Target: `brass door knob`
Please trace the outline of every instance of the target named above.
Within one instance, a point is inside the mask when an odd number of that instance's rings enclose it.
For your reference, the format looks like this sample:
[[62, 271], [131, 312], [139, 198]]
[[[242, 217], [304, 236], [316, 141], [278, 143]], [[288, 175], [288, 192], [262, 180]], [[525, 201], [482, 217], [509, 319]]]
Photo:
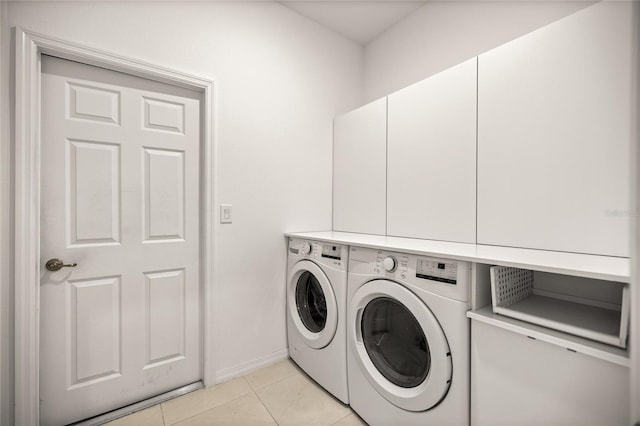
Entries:
[[45, 265], [46, 269], [50, 271], [57, 271], [63, 268], [64, 267], [76, 267], [77, 263], [66, 264], [61, 260], [57, 258], [53, 258], [53, 259], [48, 260]]

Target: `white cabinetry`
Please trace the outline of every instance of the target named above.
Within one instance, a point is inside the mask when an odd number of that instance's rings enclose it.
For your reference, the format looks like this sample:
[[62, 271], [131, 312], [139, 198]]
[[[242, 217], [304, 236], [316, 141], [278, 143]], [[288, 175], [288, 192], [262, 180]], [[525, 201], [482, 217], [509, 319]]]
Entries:
[[386, 127], [387, 99], [383, 98], [336, 118], [334, 122], [333, 181], [333, 230], [340, 231], [384, 235], [386, 231]]
[[471, 367], [471, 425], [621, 425], [629, 425], [629, 367], [611, 362], [528, 336], [490, 325], [473, 319], [472, 324]]
[[388, 176], [387, 231], [389, 235], [460, 242], [476, 243], [476, 104], [477, 62], [474, 58], [390, 95], [388, 99]]
[[[587, 278], [591, 273], [579, 270], [573, 272], [584, 276], [567, 275], [564, 269], [557, 273], [546, 265], [531, 265], [533, 294], [522, 296], [524, 269], [516, 271], [500, 267], [492, 270], [488, 264], [474, 264], [472, 286], [475, 305], [467, 314], [472, 320], [471, 373], [471, 425], [537, 425], [546, 424], [629, 425], [629, 351], [623, 348], [628, 332], [628, 277], [620, 276], [612, 263], [601, 271], [603, 279]], [[572, 254], [586, 263], [597, 256]], [[504, 288], [505, 272], [516, 286]], [[503, 301], [512, 302], [507, 307], [497, 308]], [[607, 257], [612, 260], [621, 258]]]
[[478, 244], [486, 244], [629, 257], [630, 175], [630, 150], [636, 119], [637, 87], [632, 74], [637, 46], [632, 30], [632, 2], [602, 2], [481, 55], [478, 64]]

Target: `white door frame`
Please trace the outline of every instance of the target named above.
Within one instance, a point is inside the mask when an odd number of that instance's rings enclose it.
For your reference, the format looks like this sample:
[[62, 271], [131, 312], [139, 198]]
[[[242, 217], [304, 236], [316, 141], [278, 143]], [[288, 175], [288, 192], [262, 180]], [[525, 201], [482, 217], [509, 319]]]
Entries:
[[45, 54], [194, 90], [203, 93], [201, 108], [201, 146], [202, 154], [200, 218], [201, 236], [201, 286], [204, 297], [202, 322], [203, 326], [203, 376], [205, 387], [214, 383], [211, 334], [212, 304], [214, 205], [214, 153], [215, 147], [212, 128], [213, 106], [213, 81], [47, 36], [16, 28], [16, 35], [15, 183], [15, 423], [23, 425], [39, 425], [39, 305], [40, 289], [39, 284], [41, 264], [40, 257], [40, 229], [41, 75], [41, 55]]

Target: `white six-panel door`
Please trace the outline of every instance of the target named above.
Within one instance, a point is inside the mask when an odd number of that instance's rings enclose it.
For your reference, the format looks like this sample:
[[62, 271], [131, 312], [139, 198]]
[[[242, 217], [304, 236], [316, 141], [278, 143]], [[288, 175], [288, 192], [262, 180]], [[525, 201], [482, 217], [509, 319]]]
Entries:
[[[42, 70], [41, 244], [40, 381], [41, 418], [43, 424], [65, 424], [92, 416], [198, 381], [201, 377], [199, 191], [200, 93], [43, 55]], [[51, 272], [43, 266], [52, 257], [78, 265]]]

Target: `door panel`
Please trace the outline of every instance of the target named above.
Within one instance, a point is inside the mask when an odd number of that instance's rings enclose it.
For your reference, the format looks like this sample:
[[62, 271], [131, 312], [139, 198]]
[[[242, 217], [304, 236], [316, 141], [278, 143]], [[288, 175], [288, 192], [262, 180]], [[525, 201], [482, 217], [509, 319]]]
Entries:
[[159, 363], [164, 363], [179, 359], [184, 357], [184, 341], [186, 332], [184, 319], [184, 304], [185, 270], [174, 270], [154, 273], [146, 273], [146, 306], [148, 314], [147, 319], [147, 362], [144, 368], [149, 368]]
[[69, 226], [67, 228], [69, 232], [68, 241], [72, 244], [84, 244], [117, 243], [120, 239], [120, 198], [119, 194], [120, 180], [120, 149], [118, 145], [92, 141], [85, 141], [68, 139], [66, 143], [68, 171]]
[[144, 108], [145, 128], [179, 133], [183, 135], [184, 127], [184, 104], [169, 102], [158, 99], [144, 98]]
[[127, 405], [197, 381], [201, 379], [199, 192], [200, 93], [68, 61], [44, 56], [42, 64], [42, 117], [41, 244], [42, 266], [49, 258], [60, 258], [66, 263], [76, 262], [78, 266], [51, 272], [41, 268], [40, 372], [41, 419], [43, 424], [67, 424]]
[[184, 239], [184, 152], [144, 148], [145, 163], [143, 172], [145, 177], [145, 185], [144, 189], [145, 197], [144, 213], [145, 225], [145, 242], [156, 240]]
[[69, 83], [68, 86], [68, 113], [70, 118], [108, 123], [120, 125], [120, 92], [102, 88]]
[[82, 387], [97, 382], [120, 376], [121, 338], [120, 293], [121, 283], [119, 277], [110, 277], [105, 279], [91, 280], [70, 281], [68, 298], [69, 320], [68, 328], [69, 332], [69, 345], [68, 352], [70, 361], [69, 387], [73, 388]]

